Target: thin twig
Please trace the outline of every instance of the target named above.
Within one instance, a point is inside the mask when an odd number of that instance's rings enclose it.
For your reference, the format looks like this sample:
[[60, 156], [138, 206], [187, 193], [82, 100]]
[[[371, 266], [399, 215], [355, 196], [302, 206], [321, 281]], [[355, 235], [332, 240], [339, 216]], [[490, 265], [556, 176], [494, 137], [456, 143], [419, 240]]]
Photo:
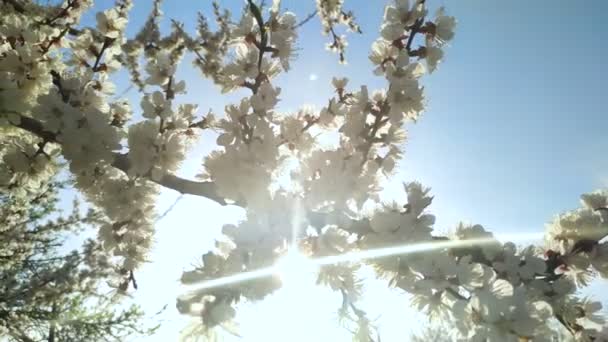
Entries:
[[73, 1], [68, 1], [66, 7], [61, 9], [62, 10], [57, 13], [57, 15], [51, 18], [50, 18], [44, 22], [47, 25], [52, 25], [55, 21], [68, 14], [69, 10], [73, 8], [73, 7], [76, 3], [76, 0], [71, 0]]
[[101, 60], [106, 49], [113, 43], [114, 39], [106, 37], [104, 41], [101, 49], [99, 53], [96, 58], [96, 59], [92, 68], [93, 72], [96, 72], [101, 70], [100, 65]]
[[128, 93], [133, 89], [134, 89], [134, 85], [132, 84], [130, 84], [126, 89], [119, 93], [115, 95], [114, 95], [113, 99], [116, 100], [124, 96]]
[[248, 0], [250, 10], [256, 21], [260, 29], [260, 42], [258, 62], [258, 72], [261, 72], [261, 67], [263, 58], [263, 54], [267, 45], [267, 36], [263, 18], [260, 9], [255, 4], [252, 0]]
[[415, 37], [416, 34], [418, 33], [424, 22], [424, 18], [421, 18], [416, 21], [411, 30], [407, 43], [405, 47], [406, 51], [411, 55], [411, 46]]
[[181, 200], [184, 196], [184, 194], [180, 194], [172, 204], [155, 220], [155, 223], [157, 223], [166, 217], [176, 206]]
[[317, 12], [317, 10], [314, 10], [313, 12], [309, 14], [292, 28], [296, 29], [304, 25], [314, 18], [316, 16]]

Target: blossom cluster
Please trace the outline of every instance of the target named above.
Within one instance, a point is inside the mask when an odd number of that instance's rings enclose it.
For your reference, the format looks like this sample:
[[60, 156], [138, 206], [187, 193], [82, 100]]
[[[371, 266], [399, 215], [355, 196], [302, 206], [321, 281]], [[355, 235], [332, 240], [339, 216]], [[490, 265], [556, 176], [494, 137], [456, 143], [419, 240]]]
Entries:
[[[131, 1], [123, 0], [96, 16], [95, 27], [81, 27], [78, 22], [91, 1], [70, 0], [58, 6], [18, 5], [3, 1], [0, 31], [0, 128], [2, 132], [0, 184], [3, 193], [19, 197], [40, 186], [65, 160], [77, 188], [107, 219], [98, 234], [103, 246], [121, 260], [116, 269], [126, 278], [118, 286], [124, 290], [133, 279], [132, 271], [145, 262], [153, 240], [154, 205], [159, 185], [246, 208], [244, 221], [225, 225], [215, 249], [203, 255], [201, 266], [184, 273], [181, 281], [189, 286], [271, 267], [277, 259], [295, 247], [309, 257], [318, 259], [412, 245], [414, 250], [365, 261], [390, 285], [412, 294], [414, 305], [434, 318], [453, 320], [459, 340], [487, 341], [541, 340], [550, 331], [549, 321], [556, 320], [581, 341], [605, 339], [599, 303], [576, 294], [595, 274], [608, 275], [608, 201], [606, 191], [583, 195], [581, 208], [562, 214], [547, 226], [546, 246], [523, 248], [499, 241], [481, 225], [459, 225], [449, 237], [434, 234], [435, 216], [427, 211], [433, 199], [429, 189], [416, 182], [405, 183], [406, 203], [383, 204], [380, 194], [384, 180], [392, 175], [403, 156], [404, 126], [418, 120], [426, 106], [423, 77], [438, 70], [446, 45], [453, 39], [456, 20], [440, 8], [431, 14], [424, 0], [395, 0], [385, 7], [378, 38], [372, 44], [369, 56], [375, 75], [387, 82], [383, 89], [351, 86], [347, 77], [333, 77], [334, 92], [320, 109], [304, 107], [291, 114], [279, 109], [282, 93], [275, 77], [289, 70], [296, 55], [299, 23], [295, 14], [284, 10], [276, 0], [266, 9], [249, 0], [237, 20], [214, 3], [215, 31], [201, 14], [195, 36], [188, 34], [176, 20], [165, 35], [158, 26], [163, 14], [158, 0], [143, 28], [132, 39], [125, 36]], [[206, 330], [233, 322], [240, 300], [260, 300], [282, 286], [276, 277], [263, 276], [218, 287], [204, 287], [178, 299], [178, 310], [201, 318]], [[318, 282], [343, 295], [340, 313], [356, 322], [355, 339], [372, 342], [375, 328], [358, 304], [362, 291], [359, 275], [360, 260], [339, 260], [319, 267]], [[187, 53], [192, 53], [195, 66], [224, 92], [247, 91], [246, 97], [227, 105], [218, 120], [211, 115], [197, 121], [197, 105], [177, 102], [179, 95], [186, 92], [186, 82], [177, 78], [177, 69]], [[328, 47], [345, 59], [346, 38], [337, 32], [337, 24], [360, 32], [352, 13], [344, 10], [343, 0], [316, 0], [316, 9], [325, 33], [333, 38]], [[199, 183], [175, 176], [200, 128], [217, 132], [216, 148], [203, 159]], [[139, 105], [115, 97], [114, 74], [125, 69], [140, 92]], [[338, 135], [332, 144], [321, 140]]]
[[[227, 118], [220, 121], [221, 134], [217, 142], [226, 149], [212, 155], [205, 163], [209, 177], [218, 183], [218, 190], [239, 203], [247, 203], [248, 218], [237, 226], [229, 225], [223, 230], [229, 241], [230, 252], [219, 250], [205, 254], [202, 267], [184, 274], [183, 283], [190, 284], [225, 277], [268, 265], [281, 254], [290, 238], [285, 222], [293, 222], [293, 218], [284, 217], [285, 203], [293, 204], [292, 213], [300, 211], [308, 214], [298, 226], [299, 249], [302, 253], [315, 258], [417, 243], [439, 245], [429, 251], [385, 257], [371, 262], [380, 276], [389, 280], [389, 284], [413, 294], [413, 303], [432, 317], [453, 320], [459, 337], [464, 340], [500, 341], [549, 338], [552, 320], [558, 320], [580, 340], [600, 339], [602, 319], [597, 313], [601, 304], [576, 296], [577, 287], [585, 284], [561, 271], [574, 269], [576, 259], [586, 275], [592, 271], [605, 272], [604, 244], [598, 242], [608, 231], [603, 227], [605, 200], [596, 195], [584, 195], [588, 208], [576, 211], [578, 221], [567, 224], [568, 219], [560, 219], [561, 233], [569, 227], [581, 236], [569, 242], [569, 253], [562, 247], [559, 252], [532, 246], [522, 249], [511, 243], [501, 243], [480, 225], [460, 225], [450, 237], [439, 237], [433, 234], [434, 217], [426, 211], [432, 200], [428, 189], [417, 183], [406, 184], [407, 205], [384, 205], [371, 216], [363, 215], [362, 206], [370, 201], [377, 202], [381, 175], [390, 175], [401, 156], [401, 144], [406, 137], [402, 127], [406, 122], [418, 120], [426, 102], [420, 80], [425, 73], [435, 71], [443, 56], [442, 48], [454, 37], [455, 20], [439, 8], [432, 21], [425, 21], [427, 10], [423, 2], [398, 1], [386, 8], [380, 38], [373, 44], [370, 58], [377, 74], [387, 80], [388, 88], [370, 93], [365, 85], [358, 91], [349, 91], [347, 78], [333, 78], [336, 94], [318, 114], [313, 111], [281, 118], [271, 110], [276, 103], [273, 90], [272, 106], [264, 108], [264, 121], [254, 117], [259, 112], [252, 108], [257, 88], [251, 98], [226, 108]], [[271, 277], [228, 286], [229, 297], [222, 290], [203, 289], [180, 301], [182, 311], [201, 315], [208, 328], [234, 320], [240, 295], [249, 300], [260, 298], [277, 288]], [[320, 267], [318, 282], [342, 293], [346, 302], [354, 303], [360, 296], [357, 262], [341, 262]], [[267, 192], [273, 180], [272, 170], [279, 166], [288, 150], [298, 150], [298, 167], [292, 173], [297, 195], [302, 198], [295, 205], [280, 192], [260, 198], [258, 189]], [[341, 137], [337, 146], [326, 150], [307, 135], [310, 125], [320, 130], [337, 127]], [[248, 55], [249, 62], [238, 63], [241, 76], [232, 78], [239, 82], [255, 84], [260, 70], [255, 68], [255, 52], [240, 50], [238, 59]], [[254, 148], [251, 140], [260, 121], [278, 125], [279, 136], [263, 126], [268, 135], [254, 138], [259, 149], [270, 139], [265, 160]], [[353, 311], [359, 326], [355, 337], [362, 341], [372, 340], [370, 323], [360, 309]], [[262, 213], [275, 215], [282, 220], [283, 229], [275, 223], [252, 224]], [[277, 70], [262, 58], [261, 67], [265, 76], [274, 77]], [[248, 157], [236, 158], [238, 144], [250, 145]], [[422, 35], [423, 46], [415, 47], [417, 35]], [[249, 294], [252, 286], [257, 286], [259, 296]], [[584, 245], [585, 236], [594, 242]], [[198, 311], [191, 308], [202, 301]], [[254, 19], [249, 19], [249, 25], [255, 27]], [[231, 164], [217, 165], [220, 160]], [[217, 246], [225, 246], [221, 239]], [[226, 157], [234, 153], [231, 161]]]
[[332, 39], [332, 42], [325, 44], [327, 49], [338, 54], [340, 63], [346, 63], [345, 53], [348, 42], [345, 34], [338, 34], [336, 31], [336, 27], [340, 25], [345, 26], [349, 32], [350, 31], [360, 33], [362, 32], [354, 17], [353, 12], [344, 10], [344, 0], [316, 0], [317, 14], [323, 28], [322, 33], [325, 35], [331, 35]]
[[[133, 110], [127, 100], [111, 98], [115, 92], [112, 74], [123, 67], [124, 51], [133, 52], [123, 48], [127, 43], [125, 33], [131, 1], [119, 1], [117, 5], [97, 14], [95, 27], [76, 28], [80, 18], [90, 5], [91, 1], [68, 1], [57, 7], [41, 7], [32, 4], [25, 8], [17, 8], [9, 4], [3, 4], [3, 23], [0, 35], [0, 67], [3, 82], [0, 89], [2, 129], [23, 128], [37, 135], [19, 138], [20, 142], [8, 136], [2, 140], [9, 145], [3, 150], [2, 185], [12, 193], [38, 187], [50, 171], [59, 155], [67, 161], [77, 187], [90, 203], [103, 209], [110, 223], [101, 228], [99, 236], [107, 249], [122, 259], [121, 270], [133, 270], [144, 262], [152, 240], [154, 212], [155, 186], [144, 178], [161, 179], [166, 173], [175, 171], [183, 158], [194, 129], [202, 126], [194, 121], [196, 106], [182, 103], [173, 110], [172, 100], [176, 95], [184, 92], [185, 84], [171, 78], [182, 52], [178, 33], [166, 40], [165, 45], [172, 45], [171, 53], [150, 54], [147, 65], [148, 85], [162, 89], [142, 96], [142, 116], [147, 120], [129, 125]], [[125, 155], [121, 153], [126, 146], [130, 152]]]

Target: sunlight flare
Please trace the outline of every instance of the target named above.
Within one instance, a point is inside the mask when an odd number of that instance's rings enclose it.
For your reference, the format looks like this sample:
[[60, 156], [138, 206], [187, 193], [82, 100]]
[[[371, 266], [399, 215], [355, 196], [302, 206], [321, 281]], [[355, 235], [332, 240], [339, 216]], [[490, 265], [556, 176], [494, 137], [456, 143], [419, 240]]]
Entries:
[[294, 208], [292, 220], [291, 224], [292, 226], [292, 235], [290, 244], [289, 249], [291, 251], [297, 251], [298, 236], [300, 233], [300, 227], [303, 221], [304, 214], [303, 209], [300, 198], [296, 197], [294, 204]]
[[291, 248], [284, 256], [279, 259], [275, 267], [275, 273], [279, 276], [284, 287], [295, 290], [304, 286], [315, 284], [315, 277], [318, 270], [318, 266], [312, 259], [308, 258], [297, 250]]
[[[276, 267], [268, 267], [266, 268], [261, 268], [256, 270], [243, 272], [219, 278], [204, 281], [196, 285], [196, 289], [197, 288], [193, 294], [204, 292], [208, 289], [220, 287], [239, 283], [273, 275], [276, 271]], [[189, 287], [193, 285], [185, 285]]]
[[542, 238], [543, 233], [521, 233], [519, 234], [511, 234], [498, 236], [500, 239], [496, 237], [460, 240], [436, 240], [428, 242], [411, 244], [407, 244], [389, 247], [350, 252], [338, 255], [314, 259], [313, 262], [318, 265], [327, 265], [345, 262], [354, 262], [391, 256], [410, 254], [448, 248], [462, 248], [470, 246], [477, 246], [495, 243], [500, 240], [517, 242], [523, 242]]
[[544, 233], [516, 233], [514, 234], [504, 234], [493, 237], [475, 239], [459, 240], [432, 241], [428, 242], [357, 251], [319, 258], [308, 258], [295, 249], [290, 249], [274, 266], [241, 273], [207, 281], [197, 284], [195, 292], [203, 292], [208, 289], [239, 283], [268, 276], [277, 275], [287, 284], [304, 284], [303, 280], [308, 280], [310, 276], [318, 266], [328, 265], [346, 262], [356, 262], [397, 255], [403, 255], [448, 248], [462, 248], [475, 245], [493, 244], [499, 241], [526, 242], [542, 239]]

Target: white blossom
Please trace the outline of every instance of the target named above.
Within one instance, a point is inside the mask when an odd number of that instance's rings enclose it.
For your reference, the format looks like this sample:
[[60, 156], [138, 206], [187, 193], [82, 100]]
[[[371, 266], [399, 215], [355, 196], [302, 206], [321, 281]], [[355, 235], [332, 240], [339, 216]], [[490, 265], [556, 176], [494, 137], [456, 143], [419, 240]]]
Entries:
[[176, 66], [171, 58], [170, 54], [166, 51], [159, 51], [156, 55], [151, 61], [149, 61], [146, 67], [146, 70], [150, 76], [146, 79], [146, 83], [153, 85], [165, 86], [169, 82], [169, 78], [173, 76], [176, 70]]
[[117, 8], [112, 8], [103, 12], [99, 12], [96, 17], [97, 21], [97, 25], [99, 30], [105, 37], [114, 39], [119, 37], [120, 33], [125, 29], [128, 19], [121, 15], [121, 14]]
[[445, 7], [440, 7], [437, 11], [435, 15], [435, 29], [434, 36], [442, 42], [446, 42], [452, 40], [454, 36], [454, 32], [456, 25], [456, 20], [454, 17], [445, 15]]
[[425, 51], [424, 55], [429, 72], [434, 72], [437, 68], [438, 65], [441, 61], [443, 57], [443, 52], [441, 48], [431, 45], [427, 45], [424, 51]]
[[164, 95], [159, 91], [155, 91], [151, 96], [147, 94], [142, 97], [141, 103], [141, 107], [143, 111], [142, 116], [146, 118], [153, 119], [159, 117], [162, 119], [166, 119], [172, 114], [171, 107], [171, 101], [166, 99]]
[[259, 112], [264, 112], [273, 109], [278, 102], [279, 101], [278, 97], [281, 89], [277, 87], [273, 87], [269, 82], [265, 82], [259, 87], [257, 92], [251, 97], [251, 105], [254, 111]]
[[345, 88], [348, 83], [348, 78], [344, 77], [345, 78], [339, 78], [333, 77], [332, 80], [332, 84], [336, 89], [337, 90], [341, 90], [345, 89]]
[[[290, 68], [295, 57], [298, 22], [294, 13], [282, 12], [278, 0], [266, 11], [256, 12], [256, 2], [247, 3], [239, 19], [218, 10], [213, 31], [201, 16], [196, 35], [191, 35], [176, 21], [169, 33], [159, 29], [161, 12], [157, 5], [140, 33], [127, 39], [125, 32], [131, 1], [97, 14], [96, 28], [77, 24], [92, 1], [81, 1], [54, 20], [58, 9], [29, 3], [23, 12], [9, 4], [2, 4], [3, 17], [0, 29], [0, 158], [0, 186], [3, 196], [24, 197], [43, 186], [64, 160], [75, 187], [104, 217], [97, 237], [105, 250], [116, 256], [116, 269], [123, 273], [135, 270], [145, 262], [154, 240], [155, 203], [160, 185], [188, 194], [197, 194], [223, 204], [233, 204], [245, 208], [246, 218], [237, 224], [226, 224], [213, 249], [202, 256], [203, 265], [183, 274], [182, 283], [190, 284], [270, 267], [295, 244], [306, 256], [321, 258], [382, 248], [437, 243], [437, 248], [364, 261], [392, 285], [412, 294], [412, 304], [432, 317], [454, 320], [462, 341], [515, 341], [549, 336], [547, 321], [557, 316], [582, 341], [606, 335], [600, 304], [590, 299], [579, 299], [575, 294], [596, 275], [608, 275], [608, 202], [605, 190], [581, 195], [581, 207], [561, 214], [546, 226], [545, 249], [498, 242], [482, 225], [461, 224], [447, 237], [436, 232], [430, 189], [417, 182], [405, 183], [401, 199], [391, 204], [381, 204], [381, 189], [402, 160], [407, 125], [417, 120], [425, 108], [424, 75], [437, 71], [449, 41], [453, 40], [456, 21], [441, 8], [429, 21], [425, 1], [395, 0], [385, 8], [378, 38], [373, 42], [369, 56], [373, 70], [383, 84], [374, 90], [366, 85], [349, 92], [347, 78], [332, 78], [333, 89], [319, 111], [308, 106], [293, 112], [280, 107], [281, 90], [275, 82], [277, 76]], [[261, 300], [282, 285], [276, 277], [266, 277], [213, 289], [203, 289], [178, 301], [180, 312], [197, 315], [207, 331], [234, 323], [238, 299]], [[196, 66], [224, 92], [240, 89], [232, 95], [240, 97], [215, 119], [211, 114], [199, 119], [194, 104], [182, 103], [179, 95], [186, 93], [186, 83], [174, 77], [184, 54], [192, 54]], [[321, 266], [317, 282], [343, 294], [344, 309], [354, 316], [356, 339], [367, 342], [374, 333], [370, 319], [354, 305], [361, 295], [360, 262], [342, 262]], [[323, 31], [332, 40], [327, 47], [343, 56], [348, 43], [338, 24], [356, 32], [359, 28], [341, 0], [315, 1]], [[204, 162], [199, 182], [177, 177], [191, 142], [205, 128], [218, 135]], [[115, 100], [114, 72], [126, 71], [138, 89], [140, 112], [133, 113], [131, 99]], [[283, 181], [286, 174], [291, 175], [290, 187]], [[294, 207], [301, 211], [295, 219]]]
[[605, 192], [601, 191], [597, 191], [595, 192], [581, 195], [581, 202], [587, 209], [595, 210], [608, 207], [608, 198]]

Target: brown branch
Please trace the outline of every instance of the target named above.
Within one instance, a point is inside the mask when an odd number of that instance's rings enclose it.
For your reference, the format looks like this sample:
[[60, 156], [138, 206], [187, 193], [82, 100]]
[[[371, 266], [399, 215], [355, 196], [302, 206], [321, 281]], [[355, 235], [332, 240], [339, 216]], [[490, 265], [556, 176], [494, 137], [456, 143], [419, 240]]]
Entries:
[[64, 30], [61, 31], [59, 35], [50, 39], [48, 45], [46, 46], [41, 49], [43, 54], [46, 54], [54, 44], [59, 43], [64, 36], [69, 32], [70, 28], [68, 25]]
[[317, 13], [317, 10], [314, 11], [306, 16], [305, 18], [295, 25], [294, 25], [293, 29], [296, 29], [304, 25], [315, 17]]
[[61, 96], [63, 102], [66, 103], [69, 101], [69, 96], [65, 91], [65, 90], [62, 85], [61, 81], [61, 77], [59, 73], [55, 70], [51, 70], [50, 73], [52, 77], [52, 84], [56, 86], [58, 91]]
[[457, 291], [450, 287], [447, 287], [446, 290], [448, 292], [458, 298], [458, 299], [467, 301], [470, 299], [462, 295]]
[[32, 118], [21, 115], [19, 124], [15, 125], [17, 127], [25, 130], [36, 135], [41, 138], [45, 141], [56, 142], [56, 134], [45, 130], [40, 122]]
[[[214, 201], [222, 205], [226, 205], [228, 204], [224, 198], [218, 194], [216, 185], [212, 182], [198, 182], [182, 178], [172, 174], [166, 173], [159, 178], [161, 179], [155, 179], [148, 177], [147, 179], [159, 185], [176, 191], [182, 194], [187, 194], [204, 197]], [[126, 173], [127, 173], [130, 168], [130, 160], [127, 154], [120, 154], [118, 153], [114, 155], [114, 160], [112, 166]]]
[[106, 37], [104, 41], [101, 49], [99, 53], [96, 58], [96, 59], [92, 68], [93, 72], [97, 72], [103, 70], [103, 69], [100, 65], [101, 60], [106, 49], [113, 43], [114, 39]]
[[129, 281], [132, 282], [133, 286], [133, 287], [136, 291], [138, 289], [138, 285], [136, 280], [134, 274], [133, 270], [130, 270], [129, 273]]
[[412, 55], [412, 51], [411, 46], [415, 37], [416, 34], [418, 33], [424, 22], [424, 18], [421, 18], [417, 20], [413, 26], [409, 35], [408, 40], [405, 46], [406, 51], [410, 54], [410, 57]]
[[51, 18], [48, 19], [43, 23], [47, 25], [52, 25], [55, 21], [68, 14], [68, 13], [76, 4], [76, 0], [71, 0], [73, 1], [68, 1], [66, 7], [61, 9], [57, 14], [57, 15]]
[[575, 336], [575, 332], [565, 320], [562, 315], [558, 314], [554, 314], [555, 317], [562, 326], [564, 326], [572, 336]]
[[[206, 181], [200, 182], [185, 179], [169, 173], [166, 173], [158, 179], [154, 179], [149, 176], [147, 179], [161, 186], [177, 191], [182, 194], [187, 194], [204, 197], [223, 205], [228, 204], [224, 198], [218, 194], [215, 183]], [[55, 133], [45, 130], [41, 122], [35, 119], [20, 115], [20, 122], [15, 126], [31, 133], [41, 138], [46, 141], [60, 144]], [[127, 174], [131, 167], [131, 163], [128, 154], [115, 153], [113, 161], [111, 165]]]
[[376, 139], [376, 135], [380, 129], [389, 121], [387, 120], [382, 120], [384, 116], [389, 109], [388, 100], [387, 100], [379, 111], [372, 113], [375, 117], [373, 125], [371, 127], [369, 134], [365, 137], [366, 143], [362, 147], [363, 157], [362, 166], [368, 162], [368, 155], [374, 143], [380, 142], [384, 141]]
[[159, 222], [160, 221], [166, 217], [170, 212], [172, 212], [179, 202], [183, 199], [183, 195], [179, 195], [173, 203], [160, 215], [156, 218], [155, 223]]
[[[175, 190], [182, 194], [188, 194], [207, 198], [222, 205], [228, 204], [224, 198], [218, 194], [215, 183], [206, 181], [200, 182], [185, 179], [169, 173], [166, 173], [158, 179], [147, 177], [148, 180], [169, 189]], [[15, 126], [31, 133], [49, 142], [58, 143], [55, 133], [45, 130], [41, 122], [26, 116], [20, 115], [20, 122]], [[554, 252], [549, 255], [545, 261], [547, 268], [545, 274], [539, 276], [546, 281], [552, 281], [560, 277], [560, 275], [555, 275], [554, 270], [563, 263], [561, 256]], [[361, 236], [373, 232], [370, 225], [369, 219], [364, 218], [359, 220], [351, 219], [344, 229], [353, 234]], [[314, 212], [310, 211], [307, 215], [308, 220], [311, 225], [318, 228], [322, 228], [327, 225], [334, 224], [332, 217], [332, 213]], [[113, 161], [111, 165], [127, 174], [130, 169], [131, 163], [128, 154], [115, 153]], [[568, 254], [577, 254], [585, 251], [587, 249], [574, 249]], [[443, 241], [449, 240], [443, 237], [434, 237], [434, 240]], [[244, 207], [247, 204], [241, 201], [233, 204]]]
[[345, 56], [344, 45], [342, 41], [341, 37], [338, 36], [334, 29], [333, 24], [330, 25], [330, 29], [329, 31], [332, 35], [333, 42], [331, 46], [337, 49], [338, 50], [339, 58], [340, 62], [343, 63], [345, 62]]
[[258, 66], [258, 72], [261, 73], [261, 67], [264, 53], [267, 46], [267, 41], [268, 36], [267, 36], [263, 18], [260, 10], [255, 4], [252, 0], [248, 0], [249, 7], [251, 12], [255, 19], [260, 29], [260, 45], [259, 49]]

